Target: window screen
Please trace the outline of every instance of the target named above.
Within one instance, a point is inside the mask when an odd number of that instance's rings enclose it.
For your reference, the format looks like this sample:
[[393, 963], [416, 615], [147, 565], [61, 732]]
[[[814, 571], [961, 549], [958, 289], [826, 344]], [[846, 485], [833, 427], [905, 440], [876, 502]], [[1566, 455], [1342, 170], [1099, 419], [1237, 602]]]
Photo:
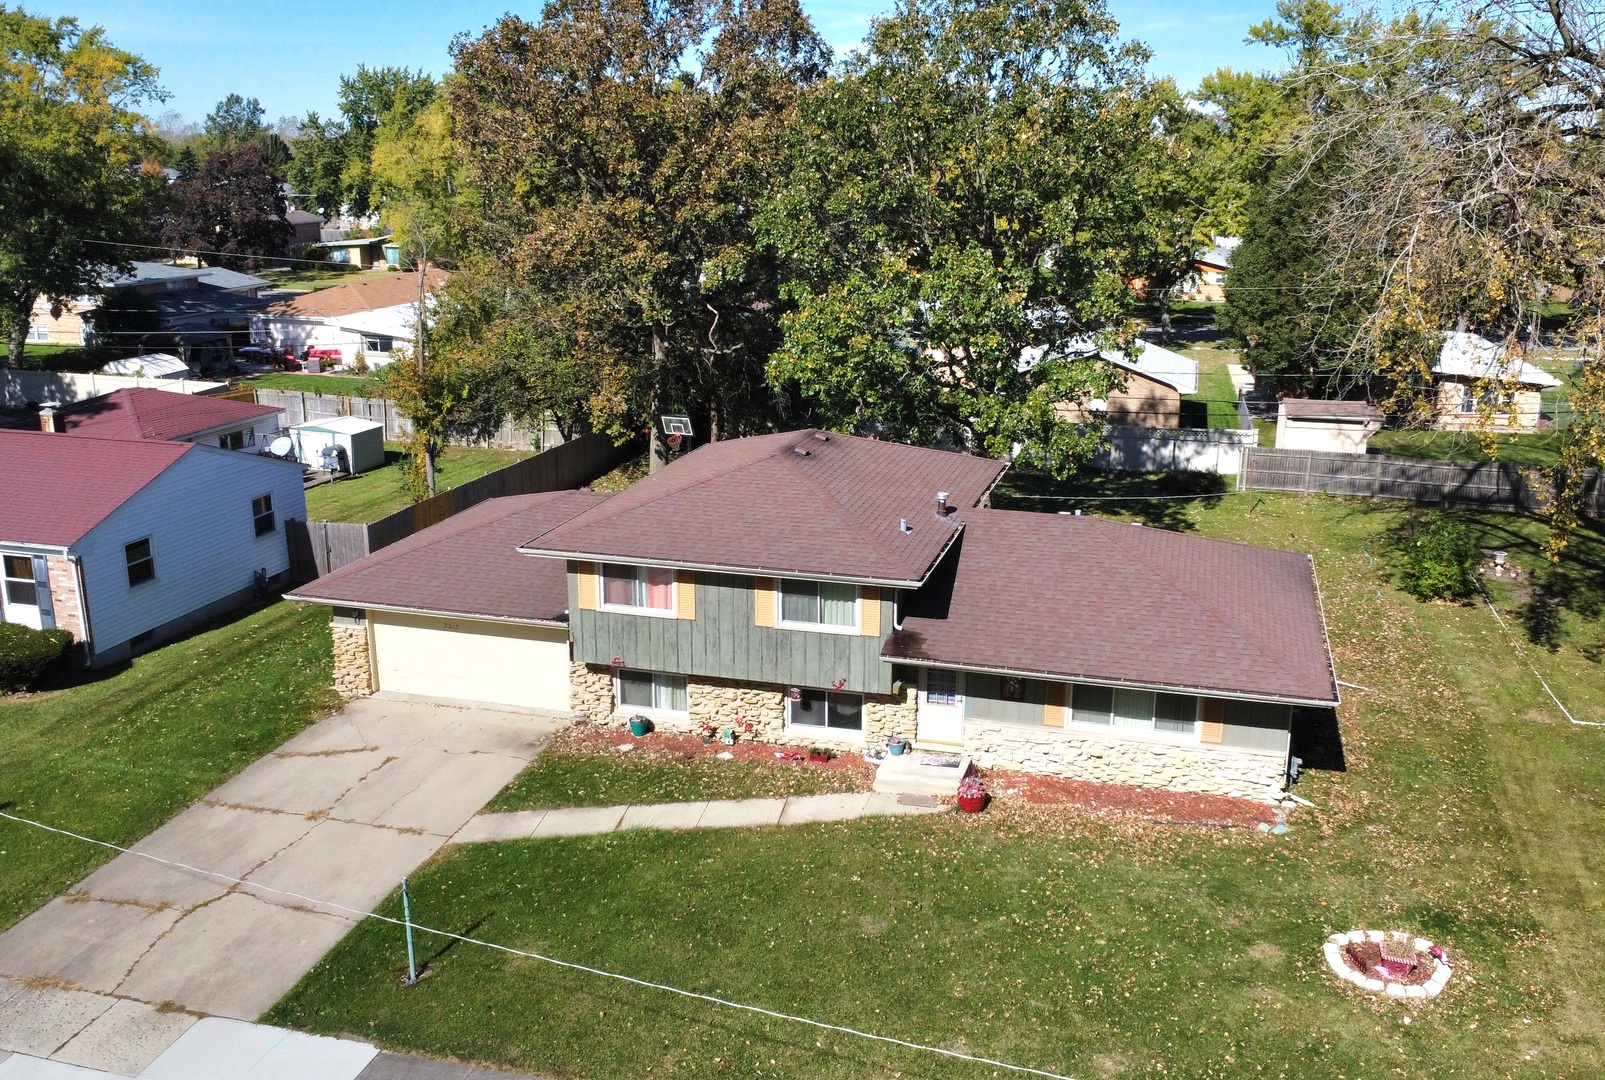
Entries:
[[1197, 713], [1197, 698], [1189, 695], [1182, 695], [1161, 693], [1156, 695], [1154, 710], [1154, 726], [1156, 730], [1189, 734], [1194, 732]]
[[1076, 685], [1073, 690], [1072, 711], [1073, 722], [1089, 724], [1110, 725], [1111, 719], [1113, 692], [1111, 688], [1086, 685]]

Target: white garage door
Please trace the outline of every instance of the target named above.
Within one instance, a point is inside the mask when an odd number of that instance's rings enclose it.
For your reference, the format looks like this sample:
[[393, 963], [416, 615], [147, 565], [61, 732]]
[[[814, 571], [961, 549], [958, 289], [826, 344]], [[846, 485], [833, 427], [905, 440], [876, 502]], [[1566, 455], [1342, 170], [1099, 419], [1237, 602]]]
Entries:
[[370, 611], [378, 689], [424, 696], [568, 711], [569, 657], [566, 629]]

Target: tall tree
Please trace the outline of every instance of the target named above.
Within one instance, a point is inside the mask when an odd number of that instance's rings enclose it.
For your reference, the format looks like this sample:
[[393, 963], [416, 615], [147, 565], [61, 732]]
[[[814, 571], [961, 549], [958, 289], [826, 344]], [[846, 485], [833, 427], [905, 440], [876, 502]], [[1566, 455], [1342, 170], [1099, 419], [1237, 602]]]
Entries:
[[203, 156], [248, 145], [257, 146], [270, 166], [281, 172], [289, 163], [292, 156], [288, 146], [275, 129], [269, 127], [265, 121], [266, 114], [258, 99], [231, 93], [225, 97], [203, 121], [203, 133], [199, 140]]
[[592, 426], [621, 437], [640, 432], [662, 411], [697, 413], [716, 437], [763, 427], [771, 412], [762, 364], [774, 344], [777, 285], [772, 261], [754, 244], [751, 222], [778, 152], [778, 135], [799, 90], [823, 74], [828, 52], [795, 0], [664, 0], [553, 0], [537, 25], [507, 17], [479, 38], [454, 44], [457, 72], [447, 91], [460, 147], [482, 201], [473, 242], [501, 270], [463, 278], [493, 290], [478, 304], [464, 305], [497, 329], [491, 340], [520, 340], [536, 360], [520, 372], [528, 384], [551, 379], [553, 364], [563, 367], [561, 398], [569, 399], [583, 378]]
[[[791, 147], [788, 175], [765, 210], [762, 230], [785, 257], [788, 273], [785, 343], [769, 365], [772, 378], [796, 389], [825, 423], [926, 443], [943, 440], [980, 452], [1008, 454], [1062, 474], [1096, 450], [1100, 432], [1064, 421], [1065, 409], [1107, 393], [1113, 373], [1075, 339], [1094, 333], [1122, 339], [1133, 295], [1126, 281], [1161, 269], [1155, 256], [1174, 223], [1150, 231], [1146, 218], [1180, 180], [1161, 115], [1175, 97], [1144, 81], [1144, 49], [1116, 41], [1117, 26], [1097, 0], [1049, 0], [1020, 7], [1005, 0], [905, 0], [892, 16], [876, 24], [865, 50], [847, 61], [844, 73], [805, 97]], [[1021, 354], [1036, 345], [1047, 350], [1028, 370]]]
[[126, 263], [120, 244], [139, 239], [151, 204], [163, 187], [161, 170], [143, 165], [156, 148], [147, 120], [136, 111], [144, 103], [161, 101], [156, 69], [138, 57], [113, 47], [99, 27], [85, 30], [73, 19], [48, 20], [0, 5], [0, 314], [12, 367], [21, 363], [32, 307], [40, 296], [60, 301], [96, 291], [110, 269]]
[[282, 255], [292, 231], [285, 218], [286, 204], [281, 188], [281, 177], [270, 167], [259, 144], [249, 142], [239, 146], [218, 150], [207, 157], [193, 179], [176, 181], [171, 187], [173, 206], [160, 225], [162, 243], [179, 251], [196, 253], [201, 260], [210, 265], [241, 269], [260, 258]]
[[338, 119], [322, 119], [313, 111], [302, 121], [294, 148], [296, 160], [290, 165], [288, 175], [300, 205], [331, 218], [345, 212], [361, 218], [377, 208], [372, 177], [372, 157], [377, 131], [388, 120], [395, 124], [404, 124], [435, 101], [439, 87], [427, 73], [392, 67], [370, 68], [360, 65], [354, 74], [341, 77]]

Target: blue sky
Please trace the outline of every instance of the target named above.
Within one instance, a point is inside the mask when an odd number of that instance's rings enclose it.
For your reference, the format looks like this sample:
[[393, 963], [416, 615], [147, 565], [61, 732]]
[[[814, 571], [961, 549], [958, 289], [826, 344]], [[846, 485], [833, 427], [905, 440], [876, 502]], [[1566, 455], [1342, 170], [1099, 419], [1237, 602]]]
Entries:
[[[476, 33], [511, 9], [533, 20], [541, 5], [503, 0], [232, 0], [23, 0], [22, 6], [34, 14], [78, 17], [82, 23], [104, 25], [112, 42], [158, 65], [171, 100], [149, 112], [175, 111], [197, 122], [231, 91], [260, 99], [269, 119], [315, 111], [333, 113], [339, 77], [361, 64], [403, 66], [439, 74], [449, 68], [448, 45], [457, 32]], [[1142, 39], [1153, 50], [1152, 74], [1174, 76], [1183, 91], [1195, 87], [1202, 76], [1223, 65], [1261, 70], [1275, 66], [1280, 58], [1267, 49], [1242, 44], [1248, 27], [1274, 13], [1274, 0], [1202, 5], [1193, 0], [1108, 0], [1125, 36]], [[885, 0], [802, 0], [826, 40], [841, 50], [861, 41], [871, 17], [892, 6]]]

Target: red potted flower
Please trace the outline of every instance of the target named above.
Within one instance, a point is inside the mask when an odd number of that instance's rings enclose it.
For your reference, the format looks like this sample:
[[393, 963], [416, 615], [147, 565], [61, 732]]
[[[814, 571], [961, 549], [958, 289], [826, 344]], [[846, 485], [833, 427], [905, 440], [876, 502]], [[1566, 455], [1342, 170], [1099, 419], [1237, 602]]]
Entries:
[[957, 799], [960, 810], [966, 813], [976, 813], [982, 810], [986, 804], [987, 798], [984, 786], [979, 777], [971, 775], [962, 779], [958, 788]]
[[808, 757], [810, 761], [822, 764], [827, 764], [836, 756], [834, 751], [826, 747], [812, 746], [808, 749]]

